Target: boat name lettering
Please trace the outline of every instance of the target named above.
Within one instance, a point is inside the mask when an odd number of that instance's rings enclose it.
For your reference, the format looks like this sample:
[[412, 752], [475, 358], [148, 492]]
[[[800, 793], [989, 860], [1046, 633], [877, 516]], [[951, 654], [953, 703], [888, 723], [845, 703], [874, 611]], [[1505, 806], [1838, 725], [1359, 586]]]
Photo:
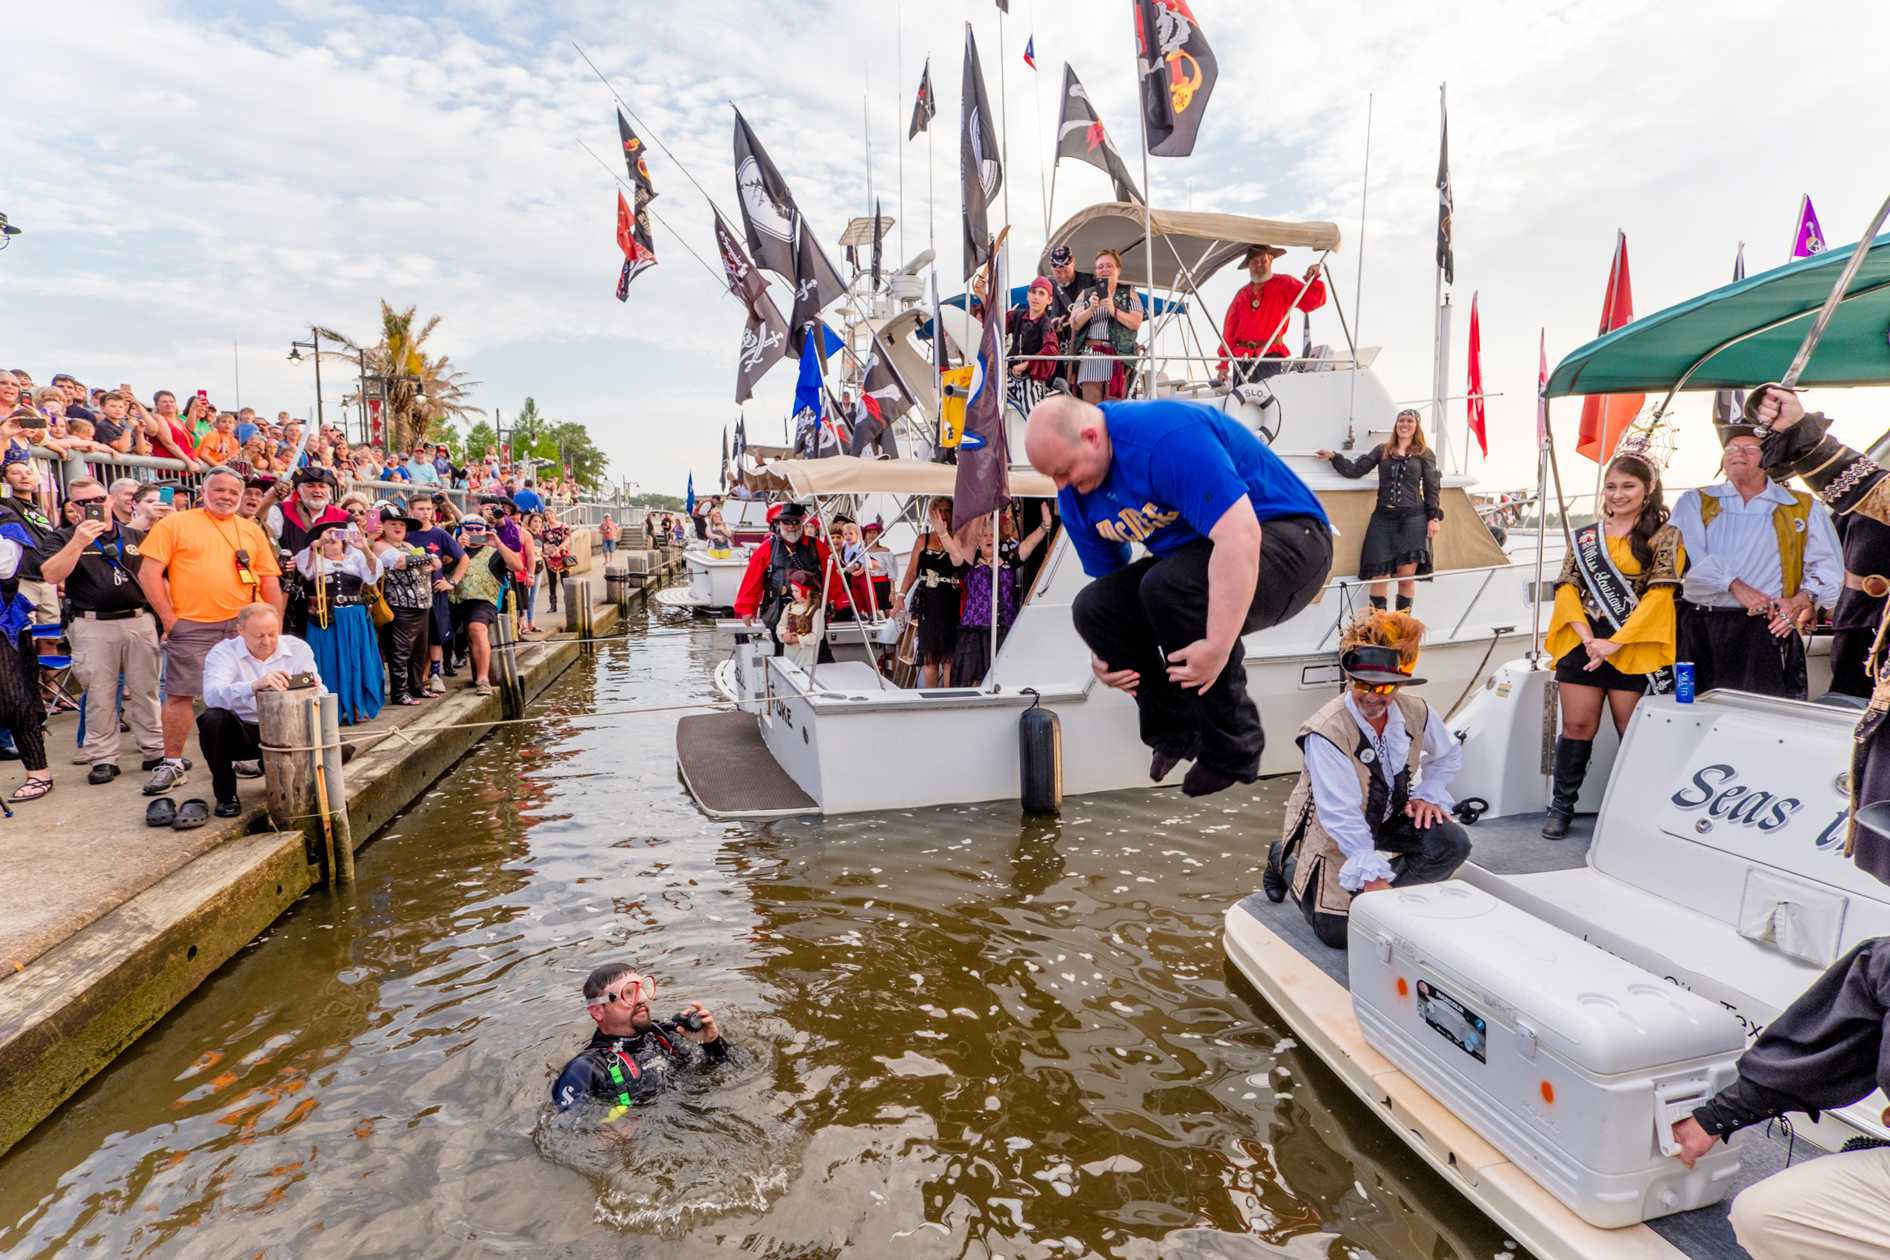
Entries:
[[1670, 796], [1671, 803], [1684, 810], [1705, 809], [1707, 816], [1754, 827], [1764, 834], [1783, 828], [1804, 804], [1798, 797], [1778, 797], [1773, 793], [1734, 782], [1739, 772], [1731, 765], [1717, 763], [1700, 768], [1692, 776], [1690, 785]]

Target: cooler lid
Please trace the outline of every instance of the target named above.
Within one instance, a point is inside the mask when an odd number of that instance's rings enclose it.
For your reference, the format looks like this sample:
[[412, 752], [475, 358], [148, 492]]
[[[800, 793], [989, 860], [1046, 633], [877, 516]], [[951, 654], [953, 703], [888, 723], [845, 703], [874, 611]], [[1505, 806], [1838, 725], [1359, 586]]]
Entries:
[[1359, 895], [1351, 909], [1354, 929], [1366, 938], [1353, 943], [1353, 977], [1359, 976], [1359, 948], [1386, 934], [1393, 940], [1392, 969], [1417, 959], [1438, 973], [1439, 983], [1465, 989], [1450, 995], [1493, 1022], [1513, 1027], [1519, 1017], [1534, 1030], [1540, 1047], [1592, 1075], [1609, 1076], [1744, 1050], [1745, 1032], [1732, 1012], [1460, 880], [1441, 883]]

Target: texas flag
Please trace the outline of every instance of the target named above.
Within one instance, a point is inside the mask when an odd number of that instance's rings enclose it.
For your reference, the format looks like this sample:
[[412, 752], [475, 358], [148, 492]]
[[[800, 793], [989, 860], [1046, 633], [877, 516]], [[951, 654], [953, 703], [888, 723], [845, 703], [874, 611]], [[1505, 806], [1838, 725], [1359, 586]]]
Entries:
[[1023, 55], [1023, 59], [1028, 66], [1033, 70], [1037, 69], [1034, 57], [1034, 35], [1027, 39], [1027, 45]]

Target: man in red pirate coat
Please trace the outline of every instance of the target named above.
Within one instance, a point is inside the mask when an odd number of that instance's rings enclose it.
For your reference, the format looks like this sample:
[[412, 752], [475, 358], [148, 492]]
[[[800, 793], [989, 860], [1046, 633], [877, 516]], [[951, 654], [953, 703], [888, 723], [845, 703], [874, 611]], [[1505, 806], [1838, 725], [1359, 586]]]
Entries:
[[[764, 625], [775, 642], [777, 656], [781, 646], [774, 630], [784, 605], [791, 599], [789, 576], [796, 571], [820, 572], [829, 561], [829, 549], [823, 540], [809, 535], [806, 509], [798, 503], [777, 504], [769, 509], [770, 538], [752, 553], [734, 604], [734, 614], [753, 624]], [[836, 578], [829, 583], [830, 598], [844, 599], [844, 584]]]
[[1268, 363], [1260, 360], [1289, 358], [1291, 352], [1283, 340], [1289, 308], [1307, 312], [1322, 307], [1328, 294], [1317, 263], [1305, 271], [1303, 280], [1273, 274], [1273, 260], [1286, 254], [1285, 249], [1259, 243], [1248, 248], [1243, 264], [1253, 279], [1235, 293], [1224, 319], [1218, 376], [1227, 377], [1231, 359], [1255, 361], [1239, 365], [1238, 382], [1262, 381], [1282, 370], [1284, 363]]

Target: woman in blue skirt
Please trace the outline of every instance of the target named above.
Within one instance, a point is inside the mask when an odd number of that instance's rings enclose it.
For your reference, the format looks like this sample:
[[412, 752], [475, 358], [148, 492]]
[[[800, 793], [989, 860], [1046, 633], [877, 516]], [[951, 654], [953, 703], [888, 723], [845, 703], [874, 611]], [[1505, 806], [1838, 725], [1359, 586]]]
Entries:
[[306, 636], [325, 686], [338, 697], [339, 722], [345, 725], [372, 720], [381, 709], [383, 673], [377, 638], [367, 606], [378, 570], [359, 528], [347, 520], [321, 524], [311, 531], [308, 547], [295, 556], [295, 564], [310, 588], [309, 619]]

